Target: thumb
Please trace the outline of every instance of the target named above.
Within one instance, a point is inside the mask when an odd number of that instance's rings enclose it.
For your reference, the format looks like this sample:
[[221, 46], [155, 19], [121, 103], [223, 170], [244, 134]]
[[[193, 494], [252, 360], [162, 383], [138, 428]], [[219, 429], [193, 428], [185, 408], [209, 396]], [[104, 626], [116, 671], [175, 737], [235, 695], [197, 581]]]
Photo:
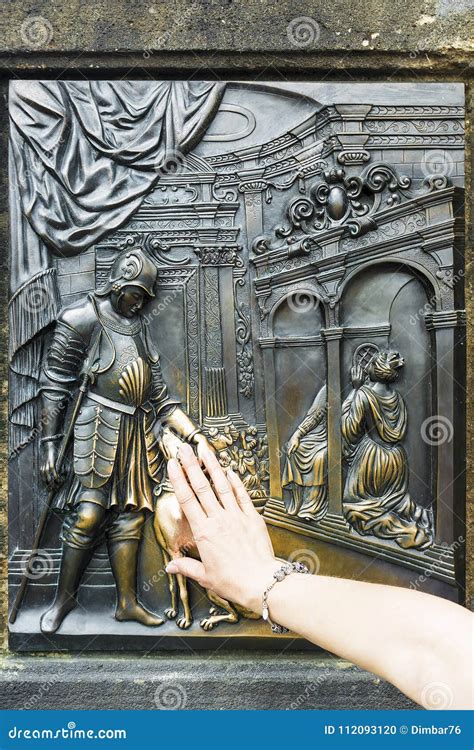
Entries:
[[181, 574], [196, 581], [201, 582], [205, 580], [205, 570], [204, 565], [200, 561], [187, 557], [182, 557], [171, 561], [166, 566], [166, 572], [172, 574]]

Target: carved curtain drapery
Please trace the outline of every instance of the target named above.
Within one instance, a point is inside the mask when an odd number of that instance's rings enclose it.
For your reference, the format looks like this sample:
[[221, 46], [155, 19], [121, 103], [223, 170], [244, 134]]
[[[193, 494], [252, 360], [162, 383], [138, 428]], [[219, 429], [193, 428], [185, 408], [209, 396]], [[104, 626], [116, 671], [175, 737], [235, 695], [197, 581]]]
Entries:
[[124, 223], [137, 209], [164, 172], [175, 164], [198, 143], [218, 110], [226, 84], [205, 82], [75, 81], [17, 81], [10, 84], [9, 105], [11, 123], [10, 156], [10, 200], [12, 216], [12, 270], [10, 314], [12, 325], [10, 357], [12, 371], [10, 448], [13, 452], [29, 441], [35, 426], [34, 404], [37, 370], [41, 357], [41, 341], [38, 335], [55, 317], [60, 302], [51, 265], [51, 255], [68, 256], [79, 254]]

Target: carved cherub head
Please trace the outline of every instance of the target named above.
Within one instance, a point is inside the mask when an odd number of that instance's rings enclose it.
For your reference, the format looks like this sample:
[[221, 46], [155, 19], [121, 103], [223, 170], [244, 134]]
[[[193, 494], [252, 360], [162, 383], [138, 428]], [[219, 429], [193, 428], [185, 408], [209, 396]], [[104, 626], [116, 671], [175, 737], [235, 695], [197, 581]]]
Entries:
[[375, 382], [389, 383], [395, 381], [398, 377], [399, 369], [403, 367], [405, 362], [399, 352], [391, 350], [386, 351], [379, 351], [372, 359], [368, 367], [368, 373], [371, 380]]

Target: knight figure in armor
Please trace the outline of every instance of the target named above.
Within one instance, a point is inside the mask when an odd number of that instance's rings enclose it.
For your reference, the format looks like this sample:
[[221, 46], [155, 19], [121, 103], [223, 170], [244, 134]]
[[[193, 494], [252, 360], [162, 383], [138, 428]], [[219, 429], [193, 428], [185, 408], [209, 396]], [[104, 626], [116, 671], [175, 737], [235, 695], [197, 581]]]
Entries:
[[[168, 428], [181, 438], [197, 446], [207, 438], [170, 395], [163, 380], [158, 353], [151, 340], [148, 328], [140, 312], [144, 304], [155, 295], [158, 268], [141, 248], [136, 247], [121, 253], [113, 263], [106, 286], [61, 311], [42, 369], [41, 394], [43, 434], [41, 440], [41, 477], [49, 487], [55, 489], [54, 507], [65, 512], [61, 535], [63, 546], [59, 576], [53, 605], [42, 615], [41, 628], [44, 633], [54, 633], [76, 604], [76, 595], [83, 575], [98, 544], [105, 540], [117, 589], [116, 619], [120, 621], [132, 620], [150, 626], [162, 625], [162, 619], [142, 606], [137, 597], [137, 569], [139, 548], [144, 524], [165, 479], [166, 464], [160, 439], [163, 429]], [[68, 401], [75, 397], [85, 368], [92, 375], [75, 422], [70, 470], [64, 480], [56, 471], [58, 448], [64, 432]]]

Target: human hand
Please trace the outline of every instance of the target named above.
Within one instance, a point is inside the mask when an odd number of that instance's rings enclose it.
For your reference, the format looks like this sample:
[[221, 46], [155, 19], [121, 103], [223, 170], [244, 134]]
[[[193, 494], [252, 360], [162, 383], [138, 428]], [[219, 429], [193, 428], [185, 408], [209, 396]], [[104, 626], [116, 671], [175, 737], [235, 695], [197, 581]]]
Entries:
[[180, 573], [195, 580], [202, 586], [233, 602], [258, 613], [262, 612], [262, 593], [272, 580], [273, 574], [280, 564], [275, 557], [265, 522], [257, 512], [244, 486], [237, 475], [231, 469], [225, 474], [213, 452], [201, 447], [201, 458], [210, 478], [209, 482], [190, 445], [183, 445], [178, 456], [179, 460], [173, 459], [168, 462], [168, 475], [179, 503], [189, 522], [200, 556], [200, 561], [187, 557], [173, 560], [165, 567], [168, 573]]
[[365, 382], [366, 376], [365, 372], [360, 365], [356, 365], [351, 368], [351, 380], [353, 388], [356, 389], [360, 388]]
[[58, 445], [55, 441], [49, 440], [41, 443], [41, 452], [40, 475], [43, 482], [50, 487], [60, 482], [60, 477], [56, 468], [59, 449]]
[[299, 435], [295, 432], [288, 442], [287, 447], [287, 455], [289, 456], [298, 449], [299, 445]]
[[199, 459], [202, 465], [202, 452], [210, 451], [214, 455], [215, 451], [204, 433], [198, 432], [193, 438], [193, 442], [196, 446]]

